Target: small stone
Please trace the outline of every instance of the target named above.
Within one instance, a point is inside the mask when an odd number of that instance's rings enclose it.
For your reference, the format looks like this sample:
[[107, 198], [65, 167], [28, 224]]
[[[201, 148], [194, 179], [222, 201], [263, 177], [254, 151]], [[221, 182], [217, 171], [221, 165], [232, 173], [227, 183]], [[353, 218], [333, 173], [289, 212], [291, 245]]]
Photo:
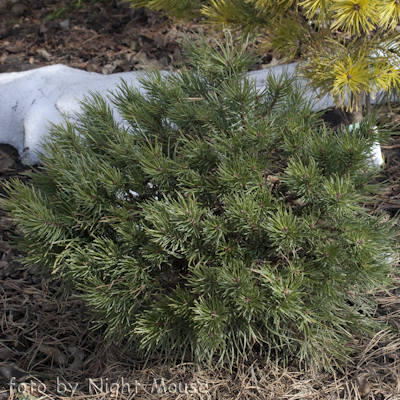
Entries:
[[16, 16], [20, 16], [26, 13], [27, 11], [27, 7], [25, 4], [21, 3], [17, 3], [13, 5], [11, 9], [11, 13]]
[[8, 348], [0, 348], [0, 359], [2, 360], [6, 360], [6, 359], [14, 357], [16, 354], [15, 352]]
[[68, 30], [70, 27], [70, 20], [68, 19], [61, 21], [59, 24], [62, 29]]
[[42, 34], [47, 32], [48, 30], [45, 24], [44, 23], [40, 23], [42, 24], [39, 24], [39, 33]]

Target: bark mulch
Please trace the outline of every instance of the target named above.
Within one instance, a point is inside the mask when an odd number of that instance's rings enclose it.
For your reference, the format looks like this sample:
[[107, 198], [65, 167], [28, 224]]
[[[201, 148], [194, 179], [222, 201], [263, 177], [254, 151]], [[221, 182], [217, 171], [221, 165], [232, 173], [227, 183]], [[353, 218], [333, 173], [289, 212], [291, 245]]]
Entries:
[[[184, 23], [174, 23], [164, 17], [144, 9], [131, 9], [128, 3], [121, 1], [96, 1], [80, 0], [73, 1], [47, 0], [26, 0], [22, 2], [14, 0], [6, 0], [15, 4], [0, 12], [0, 72], [8, 72], [23, 71], [48, 65], [63, 64], [71, 67], [105, 74], [130, 71], [145, 68], [150, 66], [159, 69], [167, 69], [182, 62], [180, 55], [181, 45], [177, 42], [187, 35], [192, 38], [201, 30], [208, 32], [209, 30], [201, 28], [197, 20]], [[272, 59], [272, 53], [265, 55], [253, 69], [258, 69], [267, 66]], [[0, 0], [0, 4], [5, 0]]]
[[[102, 332], [91, 330], [90, 313], [78, 298], [60, 290], [62, 282], [49, 276], [42, 276], [35, 265], [25, 266], [21, 265], [22, 255], [10, 246], [15, 230], [12, 219], [0, 208], [0, 399], [63, 399], [67, 398], [94, 399], [363, 399], [400, 400], [400, 278], [396, 277], [394, 287], [376, 295], [379, 305], [374, 316], [385, 324], [385, 328], [371, 339], [356, 336], [349, 345], [352, 350], [351, 360], [332, 372], [308, 370], [294, 363], [285, 368], [281, 363], [262, 359], [252, 360], [237, 367], [232, 371], [222, 368], [198, 368], [190, 362], [174, 366], [173, 360], [164, 363], [156, 357], [145, 360], [117, 345], [107, 345], [102, 337]], [[184, 32], [199, 31], [198, 21], [182, 24], [174, 23], [161, 16], [142, 9], [130, 10], [125, 3], [116, 1], [91, 2], [87, 1], [65, 2], [54, 0], [10, 0], [7, 8], [0, 12], [0, 72], [16, 72], [58, 63], [77, 68], [106, 74], [140, 69], [150, 66], [165, 70], [184, 61], [179, 58], [180, 44], [176, 41], [182, 38]], [[400, 208], [400, 138], [395, 135], [383, 147], [385, 167], [375, 179], [387, 182], [385, 190], [370, 209], [382, 209], [392, 218]], [[22, 164], [15, 149], [7, 145], [0, 145], [0, 193], [4, 194], [3, 183], [9, 178], [27, 179], [23, 173], [31, 167]], [[332, 111], [324, 117], [329, 123], [341, 123], [341, 115]], [[382, 108], [381, 115], [395, 123], [400, 121], [399, 113], [388, 116], [388, 111]], [[273, 57], [268, 53], [253, 69], [266, 67]]]

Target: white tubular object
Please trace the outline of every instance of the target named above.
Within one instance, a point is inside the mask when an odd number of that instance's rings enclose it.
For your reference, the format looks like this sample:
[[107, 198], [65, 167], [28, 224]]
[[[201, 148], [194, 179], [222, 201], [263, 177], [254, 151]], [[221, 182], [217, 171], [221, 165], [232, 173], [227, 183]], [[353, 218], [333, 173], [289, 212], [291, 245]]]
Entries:
[[[377, 142], [375, 142], [371, 150], [371, 165], [374, 166], [383, 166], [384, 162], [383, 158], [380, 144]], [[357, 123], [349, 125], [350, 132], [351, 131], [355, 128], [355, 129], [359, 128], [360, 124], [361, 123]], [[377, 126], [373, 127], [373, 128], [376, 133], [377, 130]]]
[[373, 146], [372, 151], [372, 155], [371, 159], [372, 163], [376, 166], [383, 166], [384, 162], [382, 154], [381, 147], [379, 143], [375, 143]]

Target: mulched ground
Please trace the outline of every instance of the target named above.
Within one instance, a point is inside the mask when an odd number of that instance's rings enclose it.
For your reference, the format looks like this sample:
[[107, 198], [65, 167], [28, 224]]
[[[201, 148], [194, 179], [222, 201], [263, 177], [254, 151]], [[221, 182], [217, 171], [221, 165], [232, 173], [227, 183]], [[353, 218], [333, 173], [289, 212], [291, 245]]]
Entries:
[[[320, 371], [316, 374], [293, 365], [286, 368], [267, 360], [253, 360], [238, 367], [232, 372], [225, 369], [205, 368], [199, 369], [190, 363], [174, 366], [172, 361], [164, 364], [156, 358], [145, 361], [132, 352], [124, 352], [121, 346], [106, 346], [99, 331], [92, 331], [88, 313], [84, 305], [73, 296], [60, 291], [60, 282], [50, 277], [42, 277], [35, 265], [24, 267], [21, 263], [22, 254], [9, 246], [15, 229], [9, 216], [0, 209], [0, 399], [67, 398], [92, 398], [179, 399], [358, 399], [400, 399], [400, 279], [396, 278], [396, 285], [386, 292], [376, 295], [379, 304], [375, 317], [386, 323], [387, 328], [371, 339], [355, 338], [350, 345], [353, 350], [351, 362], [329, 373]], [[145, 10], [131, 10], [125, 3], [116, 1], [91, 2], [87, 1], [63, 2], [56, 0], [10, 0], [8, 8], [0, 12], [0, 72], [16, 72], [58, 63], [77, 68], [106, 74], [140, 69], [151, 66], [164, 70], [185, 61], [179, 58], [180, 45], [177, 41], [187, 32], [199, 30], [198, 22], [179, 24]], [[400, 208], [400, 137], [395, 136], [383, 146], [386, 166], [375, 179], [387, 182], [386, 191], [379, 196], [379, 201], [370, 207], [383, 209], [392, 218]], [[11, 178], [26, 179], [23, 173], [31, 168], [21, 164], [16, 150], [7, 145], [0, 145], [0, 193], [4, 193], [3, 182]], [[382, 108], [380, 116], [397, 124], [400, 114], [388, 115], [388, 109]], [[272, 54], [267, 54], [253, 69], [265, 68], [272, 59]], [[340, 113], [332, 111], [325, 118], [336, 124], [341, 121]], [[15, 386], [9, 386], [11, 376], [18, 377]]]
[[[131, 71], [151, 66], [162, 70], [182, 62], [179, 56], [181, 46], [178, 42], [185, 34], [191, 37], [198, 33], [200, 26], [196, 20], [186, 23], [174, 23], [159, 15], [144, 9], [132, 9], [127, 2], [109, 0], [100, 2], [78, 0], [71, 2], [56, 0], [26, 0], [22, 2], [14, 0], [6, 0], [15, 4], [0, 13], [0, 72], [23, 71], [48, 65], [63, 64], [71, 67], [105, 74]], [[272, 61], [272, 54], [267, 54], [253, 69], [258, 69]]]
[[176, 61], [179, 48], [176, 40], [182, 37], [181, 28], [164, 23], [165, 19], [154, 14], [146, 13], [143, 9], [139, 11], [129, 8], [129, 4], [121, 2], [84, 3], [81, 9], [72, 2], [48, 1], [31, 0], [25, 3], [17, 3], [0, 17], [0, 72], [23, 71], [47, 65], [60, 64], [93, 72], [108, 73], [129, 71], [143, 67], [149, 64], [161, 69]]

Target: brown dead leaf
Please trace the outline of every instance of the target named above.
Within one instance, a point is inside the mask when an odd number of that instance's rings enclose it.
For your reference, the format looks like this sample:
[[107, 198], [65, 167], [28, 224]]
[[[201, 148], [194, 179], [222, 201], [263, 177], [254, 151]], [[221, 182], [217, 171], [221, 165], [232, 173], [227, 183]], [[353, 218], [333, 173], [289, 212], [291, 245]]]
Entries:
[[0, 151], [0, 174], [3, 174], [15, 168], [15, 160], [8, 154], [6, 152]]
[[280, 182], [281, 182], [279, 178], [275, 177], [270, 175], [270, 176], [267, 177], [267, 182], [269, 183], [276, 184], [280, 184]]
[[34, 45], [29, 49], [28, 54], [31, 55], [37, 54], [36, 53], [37, 47], [38, 46]]
[[3, 253], [7, 251], [8, 249], [9, 251], [9, 245], [5, 243], [0, 242], [0, 252], [4, 252]]
[[4, 347], [3, 347], [1, 348], [0, 349], [0, 359], [2, 360], [6, 360], [6, 359], [14, 357], [17, 354], [14, 351], [8, 348]]
[[52, 357], [55, 362], [60, 365], [65, 365], [67, 362], [67, 357], [65, 353], [54, 347], [48, 346], [43, 344], [39, 346], [39, 351], [43, 352], [46, 355]]
[[136, 52], [126, 52], [121, 55], [122, 59], [129, 63], [131, 60], [136, 54]]
[[36, 52], [38, 54], [45, 60], [47, 61], [51, 61], [52, 57], [51, 54], [50, 54], [44, 49], [37, 49]]
[[92, 63], [88, 63], [86, 67], [86, 70], [89, 72], [94, 72], [99, 73], [101, 72], [101, 68], [96, 64]]
[[0, 63], [3, 64], [7, 58], [8, 56], [6, 52], [4, 52], [0, 57]]
[[355, 378], [355, 382], [359, 392], [361, 396], [365, 396], [369, 394], [369, 393], [373, 387], [374, 386], [373, 383], [369, 382], [369, 377], [364, 375], [365, 376], [358, 376]]
[[0, 217], [0, 226], [3, 227], [10, 227], [14, 225], [14, 219], [5, 217]]
[[43, 311], [48, 312], [57, 311], [59, 307], [57, 303], [57, 302], [52, 301], [54, 302], [48, 302], [42, 305], [42, 309]]
[[114, 72], [116, 68], [123, 64], [123, 60], [119, 59], [114, 61], [110, 64], [106, 64], [102, 69], [102, 72], [105, 76]]
[[18, 53], [22, 51], [23, 44], [22, 40], [18, 40], [20, 41], [16, 41], [14, 45], [11, 44], [7, 46], [5, 46], [5, 50], [6, 50], [10, 53]]
[[18, 381], [23, 381], [27, 376], [28, 378], [29, 374], [18, 367], [19, 366], [13, 365], [1, 365], [0, 368], [0, 374], [9, 381], [11, 381], [13, 377], [14, 378]]
[[10, 53], [19, 53], [20, 51], [20, 50], [17, 46], [13, 45], [10, 45], [5, 47], [5, 50]]

